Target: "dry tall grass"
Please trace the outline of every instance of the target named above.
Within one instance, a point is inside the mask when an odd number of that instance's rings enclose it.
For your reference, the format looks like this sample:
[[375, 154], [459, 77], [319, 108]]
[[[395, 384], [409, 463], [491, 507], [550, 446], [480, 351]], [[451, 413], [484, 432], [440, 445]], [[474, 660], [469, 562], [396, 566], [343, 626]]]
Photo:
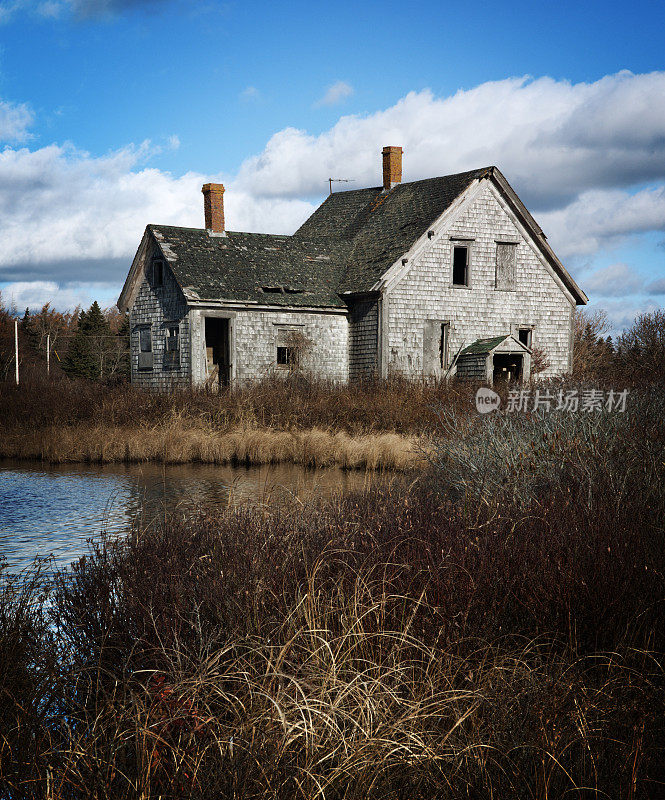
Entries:
[[338, 466], [351, 469], [379, 469], [402, 470], [414, 467], [421, 461], [415, 438], [392, 433], [377, 433], [353, 436], [343, 431], [334, 432], [318, 429], [282, 431], [272, 429], [244, 428], [220, 431], [211, 426], [178, 418], [153, 426], [146, 425], [139, 427], [90, 425], [50, 426], [41, 429], [7, 428], [0, 430], [0, 457], [19, 459], [36, 459], [53, 463], [81, 462], [100, 463], [153, 461], [169, 464], [189, 463], [258, 465], [285, 462], [311, 467]]
[[594, 528], [579, 497], [565, 507], [555, 497], [545, 506], [476, 515], [418, 488], [378, 490], [323, 504], [268, 510], [240, 508], [140, 531], [125, 542], [104, 542], [54, 583], [48, 602], [38, 601], [38, 582], [0, 591], [0, 673], [6, 700], [0, 746], [0, 794], [9, 798], [231, 798], [351, 800], [520, 797], [542, 800], [569, 795], [658, 800], [665, 785], [665, 716], [663, 551], [654, 524], [660, 511], [629, 501], [623, 509], [608, 503]]

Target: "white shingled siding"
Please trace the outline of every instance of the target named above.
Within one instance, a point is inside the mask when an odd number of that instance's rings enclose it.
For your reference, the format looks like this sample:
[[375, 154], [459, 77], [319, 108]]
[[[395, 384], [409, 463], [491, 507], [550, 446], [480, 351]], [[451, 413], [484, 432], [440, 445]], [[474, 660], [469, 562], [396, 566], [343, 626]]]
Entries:
[[230, 321], [232, 380], [241, 383], [245, 381], [262, 378], [274, 374], [286, 374], [289, 370], [276, 364], [278, 335], [280, 330], [293, 330], [301, 332], [310, 343], [304, 354], [302, 366], [303, 371], [323, 379], [344, 382], [348, 379], [348, 323], [346, 313], [243, 309], [225, 309], [218, 306], [209, 309], [199, 308], [190, 311], [190, 321], [192, 333], [193, 376], [195, 385], [205, 379], [204, 316], [217, 316], [228, 317]]
[[[519, 229], [488, 183], [445, 231], [439, 232], [412, 263], [404, 276], [388, 290], [384, 305], [385, 361], [388, 372], [414, 378], [423, 376], [425, 330], [428, 320], [450, 321], [449, 355], [451, 360], [460, 347], [468, 345], [477, 339], [511, 333], [517, 335], [517, 327], [533, 326], [533, 346], [544, 349], [551, 366], [542, 376], [561, 374], [570, 369], [572, 304]], [[495, 289], [496, 240], [517, 242], [515, 291]], [[471, 242], [470, 287], [452, 287], [452, 249], [455, 243], [450, 237], [468, 238]]]

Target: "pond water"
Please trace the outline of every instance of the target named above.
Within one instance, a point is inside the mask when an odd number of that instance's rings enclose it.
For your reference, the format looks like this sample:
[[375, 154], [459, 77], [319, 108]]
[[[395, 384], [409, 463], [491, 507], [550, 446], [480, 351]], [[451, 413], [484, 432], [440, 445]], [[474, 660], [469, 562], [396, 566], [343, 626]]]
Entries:
[[121, 534], [127, 531], [140, 514], [141, 524], [149, 524], [166, 511], [195, 509], [210, 505], [223, 506], [240, 502], [268, 502], [296, 496], [300, 498], [317, 494], [325, 496], [363, 486], [369, 479], [366, 473], [345, 471], [338, 469], [308, 470], [292, 465], [263, 466], [250, 468], [191, 464], [172, 466], [154, 464], [74, 465], [46, 465], [39, 463], [0, 460], [0, 560], [7, 560], [11, 573], [30, 565], [35, 557], [52, 557], [56, 566], [65, 566], [87, 551], [87, 539], [99, 537], [102, 533]]

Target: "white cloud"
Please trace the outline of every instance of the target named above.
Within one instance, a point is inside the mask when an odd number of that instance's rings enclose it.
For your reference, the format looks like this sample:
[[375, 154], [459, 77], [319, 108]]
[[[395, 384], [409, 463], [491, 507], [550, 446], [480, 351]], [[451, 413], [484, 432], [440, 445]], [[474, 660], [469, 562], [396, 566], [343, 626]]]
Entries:
[[[91, 294], [92, 289], [97, 287], [87, 286], [83, 288], [77, 287], [62, 287], [53, 281], [19, 281], [8, 284], [2, 288], [2, 300], [8, 306], [15, 306], [21, 313], [27, 308], [33, 310], [41, 308], [47, 302], [57, 309], [70, 309], [79, 305], [86, 308], [90, 306], [94, 298]], [[95, 297], [99, 296], [97, 291]]]
[[23, 141], [28, 138], [28, 130], [33, 121], [33, 115], [27, 104], [16, 104], [9, 102], [0, 100], [0, 142], [10, 142]]
[[338, 81], [329, 86], [324, 94], [314, 105], [315, 108], [326, 106], [331, 106], [340, 104], [354, 93], [353, 87], [344, 81]]
[[[104, 279], [122, 282], [146, 224], [153, 223], [199, 226], [203, 225], [202, 184], [208, 180], [224, 179], [190, 172], [177, 177], [145, 165], [145, 160], [154, 150], [148, 142], [138, 147], [128, 147], [100, 158], [94, 158], [70, 145], [60, 146], [53, 145], [36, 150], [6, 148], [0, 154], [0, 281], [55, 279], [59, 281]], [[299, 199], [256, 198], [229, 185], [225, 198], [228, 229], [290, 233], [312, 212], [313, 205]]]
[[548, 236], [556, 252], [563, 257], [575, 255], [590, 255], [602, 248], [617, 244], [628, 235], [652, 231], [665, 230], [665, 186], [649, 188], [632, 193], [620, 190], [594, 190], [582, 193], [571, 203], [560, 209], [538, 213], [538, 221]]
[[609, 334], [614, 338], [627, 328], [631, 327], [635, 321], [636, 317], [641, 314], [652, 313], [660, 308], [657, 304], [650, 300], [628, 304], [621, 300], [600, 302], [589, 306], [589, 311], [593, 311], [601, 309], [606, 312], [608, 320], [610, 324]]
[[[0, 281], [122, 281], [147, 222], [196, 226], [202, 225], [201, 184], [213, 180], [224, 182], [228, 229], [292, 233], [327, 192], [329, 175], [355, 179], [354, 187], [380, 184], [382, 145], [404, 145], [404, 180], [412, 180], [497, 163], [542, 225], [561, 258], [587, 256], [632, 234], [665, 229], [665, 87], [665, 72], [639, 76], [624, 72], [590, 84], [523, 78], [492, 82], [439, 99], [428, 91], [412, 92], [387, 109], [366, 116], [345, 116], [319, 136], [288, 127], [272, 136], [261, 153], [244, 161], [236, 176], [187, 173], [177, 177], [149, 166], [149, 157], [160, 149], [147, 142], [95, 158], [71, 145], [51, 145], [37, 149], [6, 147], [0, 156]], [[26, 138], [32, 116], [27, 106], [0, 104], [0, 136]], [[179, 141], [173, 135], [166, 144], [175, 148]]]
[[589, 296], [618, 297], [639, 293], [644, 285], [644, 279], [625, 263], [616, 263], [600, 269], [585, 277], [584, 283], [586, 292]]
[[46, 18], [55, 19], [61, 16], [66, 9], [66, 4], [63, 2], [59, 2], [56, 0], [45, 0], [45, 2], [41, 2], [36, 9], [38, 15]]
[[323, 193], [328, 175], [340, 173], [357, 180], [359, 185], [377, 185], [380, 181], [380, 150], [385, 143], [404, 146], [404, 180], [412, 180], [497, 164], [532, 209], [557, 208], [589, 189], [618, 188], [665, 177], [665, 72], [637, 75], [624, 71], [590, 84], [521, 77], [492, 82], [439, 99], [428, 90], [410, 93], [389, 108], [365, 116], [344, 116], [330, 129], [316, 136], [295, 128], [282, 129], [270, 139], [262, 153], [245, 161], [238, 176], [254, 194], [303, 196]]
[[59, 17], [65, 10], [69, 10], [81, 18], [97, 18], [128, 11], [135, 8], [165, 6], [174, 0], [6, 0], [0, 3], [0, 24], [9, 22], [16, 13], [22, 11], [29, 13], [34, 13], [41, 17], [53, 19]]

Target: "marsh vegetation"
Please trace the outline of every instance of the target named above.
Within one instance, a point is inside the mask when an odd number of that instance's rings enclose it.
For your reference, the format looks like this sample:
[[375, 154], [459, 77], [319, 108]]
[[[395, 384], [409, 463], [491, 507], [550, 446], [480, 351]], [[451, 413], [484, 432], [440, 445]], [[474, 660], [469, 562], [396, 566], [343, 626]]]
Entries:
[[[0, 683], [3, 693], [0, 752], [2, 792], [6, 797], [109, 798], [416, 798], [565, 797], [659, 798], [665, 788], [665, 657], [664, 433], [662, 401], [646, 391], [637, 393], [624, 413], [480, 416], [443, 420], [444, 431], [432, 427], [433, 454], [429, 467], [391, 486], [350, 493], [333, 501], [228, 510], [165, 520], [161, 525], [94, 546], [88, 556], [47, 582], [35, 571], [4, 581], [0, 602]], [[457, 440], [450, 425], [464, 425]]]

